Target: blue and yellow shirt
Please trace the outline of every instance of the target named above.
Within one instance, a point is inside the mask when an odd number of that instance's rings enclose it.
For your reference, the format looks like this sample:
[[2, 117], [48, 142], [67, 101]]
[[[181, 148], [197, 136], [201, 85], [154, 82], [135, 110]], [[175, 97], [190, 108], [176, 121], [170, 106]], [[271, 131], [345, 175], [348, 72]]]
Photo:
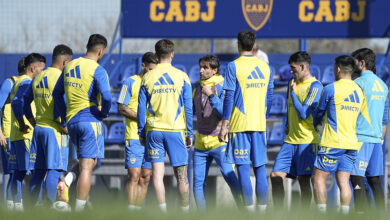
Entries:
[[[108, 116], [109, 110], [111, 106], [111, 97], [110, 88], [107, 71], [94, 60], [83, 57], [80, 57], [69, 62], [64, 69], [53, 92], [53, 96], [55, 101], [54, 114], [54, 119], [61, 115], [61, 121], [65, 121], [65, 112], [66, 114], [66, 123], [71, 124], [77, 122], [97, 122]], [[100, 93], [101, 97], [102, 108], [100, 112], [97, 107], [99, 104]], [[66, 97], [66, 106], [63, 96], [64, 92]]]
[[[230, 119], [229, 132], [266, 131], [266, 118], [267, 106], [270, 107], [270, 99], [269, 95], [272, 94], [273, 86], [273, 81], [268, 64], [262, 60], [254, 56], [248, 55], [249, 56], [244, 55], [233, 61], [228, 64], [225, 79], [224, 90], [226, 90], [226, 99], [232, 99], [233, 103], [233, 107], [231, 111], [230, 108], [225, 109], [225, 103], [223, 117], [225, 119]], [[234, 93], [232, 98], [229, 94], [230, 91]]]
[[23, 98], [25, 91], [29, 88], [32, 81], [30, 77], [26, 75], [21, 75], [16, 81], [11, 91], [11, 95], [10, 97], [12, 101], [11, 105], [12, 109], [11, 114], [11, 127], [10, 140], [15, 141], [28, 139], [32, 139], [33, 129], [29, 130], [29, 132], [25, 134], [19, 131], [19, 125], [18, 120], [24, 119], [25, 124], [33, 128], [33, 127], [27, 119], [34, 117], [35, 111], [35, 104], [31, 102], [30, 108], [26, 108], [23, 102]]
[[0, 90], [0, 102], [1, 118], [0, 123], [3, 135], [4, 135], [6, 139], [10, 137], [11, 127], [11, 101], [10, 96], [11, 90], [18, 77], [16, 76], [12, 76], [14, 77], [7, 78], [2, 84]]
[[193, 137], [193, 120], [192, 97], [192, 93], [191, 84], [187, 74], [167, 63], [161, 63], [156, 66], [156, 68], [146, 73], [143, 77], [140, 88], [138, 109], [137, 113], [138, 133], [141, 138], [145, 138], [146, 134], [145, 131], [157, 130], [158, 131], [187, 131], [187, 137]]
[[359, 149], [356, 133], [356, 124], [359, 113], [365, 111], [365, 99], [363, 93], [358, 85], [351, 80], [341, 79], [326, 86], [320, 100], [318, 108], [315, 114], [314, 123], [316, 125], [320, 123], [323, 119], [323, 129], [320, 144], [322, 146], [333, 148], [355, 150]]
[[311, 144], [309, 143], [319, 144], [320, 139], [319, 135], [315, 129], [313, 123], [313, 118], [312, 114], [318, 105], [319, 99], [320, 99], [323, 88], [322, 84], [314, 77], [312, 77], [301, 82], [296, 85], [296, 92], [291, 92], [291, 85], [289, 84], [288, 95], [288, 120], [289, 132], [286, 137], [285, 142], [292, 144]]
[[46, 127], [55, 129], [60, 132], [59, 126], [61, 123], [60, 117], [54, 118], [54, 102], [53, 98], [52, 93], [59, 78], [61, 74], [61, 70], [53, 67], [49, 67], [38, 75], [35, 78], [30, 87], [26, 92], [24, 96], [24, 101], [26, 105], [34, 101], [36, 108], [36, 124], [42, 127]]
[[360, 114], [357, 121], [357, 137], [360, 142], [373, 143], [381, 143], [382, 131], [382, 126], [386, 126], [388, 121], [388, 110], [389, 106], [388, 95], [388, 88], [386, 84], [377, 76], [371, 71], [366, 71], [368, 72], [363, 72], [359, 78], [355, 79], [355, 81], [362, 89], [367, 101], [367, 106], [369, 117], [369, 121], [365, 116]]
[[[124, 104], [124, 105], [128, 106], [129, 109], [135, 112], [137, 112], [138, 106], [138, 98], [141, 82], [141, 77], [138, 75], [134, 75], [124, 80], [118, 100], [118, 103]], [[139, 139], [138, 132], [137, 124], [137, 120], [134, 120], [126, 117], [126, 130], [125, 139]]]

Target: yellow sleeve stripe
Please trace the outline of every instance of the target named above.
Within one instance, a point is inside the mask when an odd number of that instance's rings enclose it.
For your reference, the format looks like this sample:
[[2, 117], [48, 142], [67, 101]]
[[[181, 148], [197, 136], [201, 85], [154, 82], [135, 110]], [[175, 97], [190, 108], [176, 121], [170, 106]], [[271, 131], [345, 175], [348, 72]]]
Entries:
[[309, 99], [307, 103], [307, 105], [311, 105], [313, 102], [318, 92], [318, 88], [313, 88], [312, 92]]
[[119, 103], [123, 103], [124, 101], [124, 99], [126, 95], [128, 88], [128, 86], [127, 85], [123, 85], [120, 96], [118, 100]]

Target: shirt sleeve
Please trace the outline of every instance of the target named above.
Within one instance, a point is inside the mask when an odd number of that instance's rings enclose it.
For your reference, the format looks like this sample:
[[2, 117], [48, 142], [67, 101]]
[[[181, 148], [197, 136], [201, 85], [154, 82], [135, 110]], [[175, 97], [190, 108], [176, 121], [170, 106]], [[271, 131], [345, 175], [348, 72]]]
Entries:
[[332, 85], [325, 87], [324, 91], [319, 101], [318, 107], [316, 109], [314, 115], [313, 113], [313, 118], [314, 126], [316, 126], [321, 122], [331, 98], [332, 98], [334, 94]]
[[230, 118], [233, 107], [233, 105], [234, 91], [230, 90], [226, 90], [225, 97], [223, 105], [223, 116], [222, 118], [226, 120], [229, 120]]
[[187, 133], [187, 137], [193, 138], [193, 118], [192, 93], [192, 89], [188, 79], [188, 83], [187, 81], [184, 82], [183, 89], [183, 93], [184, 107], [186, 122]]
[[234, 62], [230, 62], [227, 67], [227, 71], [225, 75], [224, 88], [224, 90], [230, 90], [235, 91], [236, 89], [236, 80], [237, 82], [236, 75], [236, 67]]
[[64, 94], [65, 93], [64, 88], [64, 74], [62, 73], [59, 78], [52, 93], [54, 101], [54, 105], [53, 114], [54, 118], [52, 119], [55, 120], [59, 117], [61, 118], [61, 124], [62, 126], [66, 126], [66, 106]]
[[134, 80], [132, 79], [128, 79], [124, 81], [123, 80], [123, 85], [122, 85], [120, 93], [118, 99], [117, 103], [123, 104], [127, 106], [129, 104], [132, 94], [132, 89], [134, 82]]
[[94, 78], [94, 79], [98, 89], [101, 94], [102, 101], [101, 106], [102, 106], [101, 113], [101, 117], [105, 119], [108, 115], [111, 105], [111, 101], [112, 99], [110, 90], [110, 86], [108, 78], [108, 75], [104, 68], [100, 66], [99, 65], [95, 71]]
[[389, 98], [387, 93], [385, 104], [384, 113], [382, 123], [383, 126], [386, 126], [389, 120]]
[[225, 95], [223, 88], [220, 84], [217, 84], [216, 87], [218, 96], [216, 95], [209, 99], [211, 107], [215, 110], [220, 118], [222, 118], [223, 110], [223, 102]]
[[145, 139], [146, 137], [145, 127], [146, 119], [146, 113], [147, 103], [149, 102], [150, 98], [148, 95], [147, 89], [146, 86], [142, 85], [141, 85], [139, 93], [138, 102], [137, 116], [138, 134], [141, 137], [139, 138]]
[[[31, 80], [26, 80], [22, 82], [21, 82], [19, 86], [18, 90], [11, 104], [12, 110], [17, 120], [21, 120], [23, 119], [24, 111], [24, 102], [23, 97], [25, 92], [30, 86]], [[26, 116], [27, 118], [27, 115]]]
[[0, 88], [0, 109], [2, 109], [3, 108], [6, 101], [10, 93], [12, 88], [12, 84], [11, 79], [5, 79]]
[[267, 90], [267, 94], [266, 99], [267, 99], [266, 103], [267, 105], [266, 118], [269, 118], [271, 106], [272, 106], [273, 97], [274, 81], [274, 75], [273, 71], [270, 70], [270, 76]]
[[294, 107], [295, 108], [297, 112], [299, 117], [303, 120], [304, 120], [310, 116], [315, 109], [321, 96], [321, 93], [323, 89], [323, 87], [320, 82], [316, 82], [312, 83], [308, 94], [302, 105], [301, 103], [295, 93], [295, 92], [291, 91], [291, 97]]
[[32, 118], [34, 117], [32, 113], [31, 104], [33, 100], [33, 91], [32, 87], [33, 83], [30, 83], [29, 87], [28, 88], [25, 92], [23, 97], [24, 103], [24, 113], [28, 119]]

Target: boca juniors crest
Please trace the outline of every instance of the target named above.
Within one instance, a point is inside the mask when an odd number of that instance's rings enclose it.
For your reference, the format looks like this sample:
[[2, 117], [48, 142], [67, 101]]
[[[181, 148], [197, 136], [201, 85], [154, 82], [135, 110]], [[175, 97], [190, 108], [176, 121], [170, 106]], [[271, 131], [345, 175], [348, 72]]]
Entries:
[[265, 25], [269, 18], [272, 10], [273, 4], [273, 0], [241, 0], [242, 2], [242, 8], [245, 19], [248, 24], [253, 30], [257, 31], [259, 30]]

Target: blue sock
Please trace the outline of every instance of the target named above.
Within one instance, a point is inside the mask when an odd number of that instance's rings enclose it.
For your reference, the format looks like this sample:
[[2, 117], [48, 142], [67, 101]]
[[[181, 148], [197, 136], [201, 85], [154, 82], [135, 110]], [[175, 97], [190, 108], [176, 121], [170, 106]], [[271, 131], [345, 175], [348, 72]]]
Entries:
[[49, 200], [53, 203], [56, 201], [57, 193], [57, 185], [59, 181], [62, 171], [56, 170], [49, 170], [46, 179], [45, 184], [46, 194]]
[[256, 167], [255, 166], [254, 171], [256, 178], [256, 189], [257, 203], [261, 205], [265, 205], [267, 204], [268, 192], [268, 183], [266, 173], [266, 169], [265, 165], [261, 165], [263, 166]]
[[13, 200], [12, 191], [12, 183], [13, 173], [10, 173], [9, 175], [9, 179], [7, 183], [7, 200]]
[[237, 165], [238, 177], [240, 186], [243, 196], [245, 206], [253, 205], [253, 191], [251, 182], [250, 177], [250, 165], [248, 164], [245, 164], [241, 165]]
[[46, 170], [38, 169], [37, 169], [32, 172], [31, 180], [30, 178], [29, 188], [31, 195], [32, 198], [31, 198], [34, 203], [36, 202], [40, 202], [42, 198], [41, 195], [40, 197], [43, 182], [46, 174]]
[[12, 193], [14, 202], [21, 203], [22, 201], [22, 186], [23, 180], [26, 174], [26, 171], [21, 171], [15, 170], [14, 173], [12, 180]]

